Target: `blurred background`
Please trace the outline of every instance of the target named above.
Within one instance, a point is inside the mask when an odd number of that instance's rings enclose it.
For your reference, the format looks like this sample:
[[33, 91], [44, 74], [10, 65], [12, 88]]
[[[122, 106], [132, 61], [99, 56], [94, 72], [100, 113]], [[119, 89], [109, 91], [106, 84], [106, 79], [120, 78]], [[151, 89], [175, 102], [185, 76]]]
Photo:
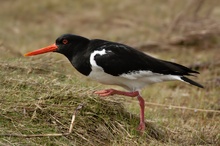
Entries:
[[[105, 0], [101, 2], [97, 0], [89, 0], [77, 1], [63, 0], [62, 2], [58, 0], [51, 0], [34, 2], [26, 0], [14, 1], [16, 0], [9, 0], [7, 1], [1, 1], [1, 5], [0, 16], [1, 20], [0, 25], [0, 35], [1, 49], [4, 49], [4, 46], [13, 49], [15, 52], [23, 54], [24, 52], [32, 50], [54, 42], [55, 39], [62, 34], [67, 33], [72, 33], [84, 36], [90, 38], [100, 38], [123, 43], [136, 47], [150, 43], [157, 44], [161, 43], [170, 44], [185, 43], [189, 45], [196, 45], [203, 44], [201, 47], [206, 48], [219, 42], [217, 40], [219, 31], [219, 19], [220, 15], [219, 8], [219, 1], [213, 1], [202, 0], [186, 1], [183, 0], [179, 1], [171, 0], [167, 1], [159, 0], [144, 0], [136, 1], [128, 0], [124, 1], [110, 0], [112, 1]], [[208, 46], [204, 46], [204, 41], [209, 41]], [[190, 34], [190, 38], [186, 37]]]
[[[1, 89], [0, 104], [3, 114], [0, 114], [0, 130], [3, 133], [12, 131], [23, 133], [23, 129], [22, 124], [26, 126], [26, 132], [34, 131], [34, 128], [31, 129], [27, 125], [32, 126], [33, 123], [26, 122], [33, 118], [33, 114], [35, 110], [26, 111], [30, 116], [24, 115], [23, 109], [18, 110], [20, 106], [25, 107], [31, 107], [35, 109], [35, 103], [39, 103], [39, 97], [50, 104], [45, 105], [45, 110], [56, 107], [49, 106], [55, 103], [64, 104], [68, 105], [72, 103], [70, 98], [67, 102], [62, 103], [61, 100], [55, 102], [44, 97], [58, 97], [62, 96], [66, 97], [67, 91], [82, 96], [89, 96], [76, 92], [83, 90], [86, 94], [88, 88], [92, 94], [93, 89], [102, 88], [106, 87], [86, 80], [73, 69], [67, 59], [59, 54], [51, 53], [28, 58], [22, 57], [26, 52], [38, 49], [51, 44], [61, 35], [67, 33], [71, 33], [83, 36], [92, 39], [98, 38], [123, 43], [145, 52], [158, 58], [176, 62], [198, 71], [201, 73], [198, 77], [193, 79], [204, 85], [205, 89], [199, 89], [182, 83], [176, 82], [154, 85], [143, 91], [146, 101], [166, 105], [174, 105], [184, 107], [189, 107], [198, 109], [213, 110], [213, 112], [203, 112], [170, 110], [149, 104], [146, 108], [146, 119], [163, 129], [168, 133], [166, 138], [167, 145], [183, 144], [188, 145], [207, 144], [216, 145], [220, 144], [219, 126], [220, 94], [220, 1], [216, 0], [122, 0], [40, 0], [36, 1], [24, 0], [1, 0], [0, 9], [0, 83]], [[140, 143], [145, 144], [146, 139], [136, 139], [135, 132], [130, 131], [121, 136], [121, 140], [117, 141], [114, 135], [110, 140], [108, 135], [102, 137], [107, 144], [124, 145], [135, 145]], [[123, 99], [123, 104], [128, 112], [134, 114], [138, 115], [139, 111], [139, 107], [135, 99]], [[74, 136], [63, 139], [44, 139], [46, 144], [65, 145], [74, 140]], [[0, 144], [10, 144], [10, 142], [17, 144], [21, 144], [19, 140], [3, 138], [0, 137]], [[98, 139], [94, 142], [89, 140], [90, 135], [83, 135], [85, 141], [92, 145], [96, 145], [103, 144]], [[57, 119], [65, 123], [69, 119], [62, 112], [62, 116], [52, 115]], [[150, 138], [149, 143], [157, 145], [164, 145], [164, 142], [158, 141]], [[38, 139], [24, 141], [24, 143], [41, 145], [43, 142], [39, 144]], [[49, 116], [38, 117], [38, 122], [48, 117]], [[61, 107], [51, 110], [58, 112]], [[14, 126], [9, 122], [6, 124], [9, 120], [14, 121]], [[79, 140], [81, 138], [83, 145], [83, 138], [78, 135]], [[23, 119], [24, 123], [17, 124]], [[41, 85], [45, 90], [38, 88]], [[18, 108], [14, 103], [20, 104]], [[17, 112], [17, 115], [12, 113]]]

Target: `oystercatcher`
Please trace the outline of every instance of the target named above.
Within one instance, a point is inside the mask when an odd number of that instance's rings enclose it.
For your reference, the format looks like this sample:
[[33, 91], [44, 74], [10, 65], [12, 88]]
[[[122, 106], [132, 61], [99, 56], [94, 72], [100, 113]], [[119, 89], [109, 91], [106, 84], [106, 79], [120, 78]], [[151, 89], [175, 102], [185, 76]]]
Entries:
[[93, 92], [101, 96], [118, 95], [122, 95], [132, 97], [137, 97], [140, 105], [140, 123], [138, 129], [143, 132], [145, 128], [144, 115], [145, 102], [140, 93], [141, 89], [146, 86], [151, 84], [160, 82], [177, 80], [185, 82], [194, 85], [198, 87], [203, 88], [204, 87], [200, 84], [184, 76], [192, 76], [199, 73], [179, 64], [163, 60], [157, 59], [135, 49], [126, 45], [114, 42], [98, 39], [91, 39], [91, 40], [81, 36], [70, 34], [64, 34], [56, 39], [55, 43], [49, 46], [42, 48], [38, 50], [27, 53], [25, 56], [29, 56], [36, 55], [48, 52], [57, 52], [62, 54], [66, 56], [73, 66], [82, 74], [92, 79], [104, 84], [115, 85], [120, 86], [124, 88], [129, 91], [121, 91], [113, 89], [109, 89]]

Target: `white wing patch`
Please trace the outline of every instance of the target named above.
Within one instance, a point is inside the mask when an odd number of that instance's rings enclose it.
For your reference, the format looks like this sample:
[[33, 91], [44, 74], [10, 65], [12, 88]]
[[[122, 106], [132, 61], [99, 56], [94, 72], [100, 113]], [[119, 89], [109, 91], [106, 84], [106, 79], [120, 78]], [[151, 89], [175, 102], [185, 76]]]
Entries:
[[178, 80], [183, 81], [180, 77], [181, 76], [175, 75], [167, 75], [151, 72], [153, 71], [145, 71], [139, 70], [141, 71], [135, 71], [128, 73], [121, 74], [120, 77], [127, 78], [125, 79], [133, 80], [135, 82], [145, 82], [146, 86], [148, 84], [150, 84], [166, 81]]
[[104, 49], [102, 50], [97, 50], [93, 52], [90, 56], [90, 62], [92, 71], [91, 72], [89, 75], [90, 78], [99, 82], [106, 84], [113, 84], [116, 82], [112, 81], [111, 80], [113, 76], [110, 75], [104, 72], [103, 68], [100, 66], [98, 66], [95, 60], [95, 56], [98, 55], [104, 55], [108, 53], [109, 52], [111, 51], [107, 51]]
[[151, 71], [133, 71], [135, 72], [126, 73], [119, 75], [122, 77], [127, 78], [133, 80], [143, 77], [147, 77], [148, 75], [148, 77], [151, 76], [155, 75], [156, 74]]
[[95, 58], [96, 55], [105, 55], [106, 54], [106, 50], [104, 49], [100, 51], [95, 51], [91, 54], [90, 59], [90, 63], [92, 67], [92, 71], [94, 67], [96, 67], [100, 68], [102, 67], [98, 66], [94, 58]]

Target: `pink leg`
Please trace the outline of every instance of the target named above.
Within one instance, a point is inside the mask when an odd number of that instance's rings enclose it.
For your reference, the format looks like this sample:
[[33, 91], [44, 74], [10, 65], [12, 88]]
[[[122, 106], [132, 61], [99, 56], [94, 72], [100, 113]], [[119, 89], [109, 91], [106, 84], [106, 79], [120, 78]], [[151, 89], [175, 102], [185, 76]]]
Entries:
[[129, 92], [121, 91], [113, 89], [106, 89], [108, 90], [103, 90], [94, 92], [94, 93], [99, 95], [100, 96], [104, 97], [105, 96], [113, 95], [117, 94], [118, 95], [122, 95], [131, 97], [135, 97], [139, 95], [139, 92], [137, 91], [133, 92]]
[[145, 124], [144, 119], [146, 118], [144, 118], [145, 104], [144, 100], [139, 94], [138, 97], [137, 97], [139, 101], [140, 109], [140, 123], [138, 129], [139, 131], [143, 132], [145, 129]]
[[137, 97], [138, 101], [139, 101], [140, 109], [140, 123], [138, 129], [139, 131], [143, 132], [145, 129], [145, 125], [144, 118], [145, 120], [144, 116], [145, 104], [144, 100], [140, 95], [138, 91], [133, 92], [129, 92], [121, 91], [113, 89], [106, 89], [108, 90], [104, 90], [93, 92], [98, 95], [103, 97], [106, 96], [118, 94], [116, 95], [122, 95], [132, 97]]

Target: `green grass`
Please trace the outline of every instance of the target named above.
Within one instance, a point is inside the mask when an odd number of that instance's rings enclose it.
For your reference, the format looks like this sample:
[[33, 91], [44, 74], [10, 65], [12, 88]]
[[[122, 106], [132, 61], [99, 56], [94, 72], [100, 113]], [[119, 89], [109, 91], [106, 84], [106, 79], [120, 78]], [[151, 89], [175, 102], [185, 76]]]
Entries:
[[[105, 0], [101, 2], [97, 0], [72, 1], [68, 0], [59, 1], [55, 0], [32, 2], [27, 0], [13, 1], [1, 1], [0, 18], [0, 98], [0, 134], [42, 134], [67, 132], [70, 124], [72, 113], [79, 104], [84, 103], [85, 105], [76, 116], [73, 132], [69, 136], [28, 138], [0, 136], [0, 145], [220, 145], [219, 125], [220, 119], [220, 114], [216, 112], [203, 112], [163, 107], [147, 104], [145, 116], [147, 129], [142, 137], [136, 130], [139, 122], [139, 107], [137, 99], [118, 96], [100, 98], [93, 94], [94, 90], [109, 88], [109, 87], [90, 81], [75, 71], [67, 59], [60, 55], [54, 53], [28, 58], [21, 56], [27, 52], [54, 43], [55, 38], [64, 33], [73, 33], [93, 38], [101, 38], [124, 43], [133, 46], [144, 44], [148, 41], [166, 42], [166, 34], [173, 19], [185, 6], [185, 1], [172, 1], [166, 2], [162, 0], [136, 1], [131, 0], [121, 1], [112, 0], [112, 1]], [[160, 58], [179, 63], [187, 66], [200, 62], [208, 63], [208, 65], [199, 69], [200, 75], [196, 78], [191, 78], [205, 85], [204, 90], [179, 82], [168, 82], [147, 87], [142, 93], [146, 102], [185, 107], [219, 111], [220, 90], [219, 81], [220, 74], [219, 59], [219, 37], [214, 40], [207, 39], [206, 46], [173, 46], [168, 50], [157, 50], [146, 51]], [[218, 21], [220, 14], [217, 4], [210, 18]], [[182, 30], [176, 30], [170, 37], [181, 34]], [[210, 4], [205, 4], [206, 10]], [[206, 28], [203, 26], [197, 30]]]

